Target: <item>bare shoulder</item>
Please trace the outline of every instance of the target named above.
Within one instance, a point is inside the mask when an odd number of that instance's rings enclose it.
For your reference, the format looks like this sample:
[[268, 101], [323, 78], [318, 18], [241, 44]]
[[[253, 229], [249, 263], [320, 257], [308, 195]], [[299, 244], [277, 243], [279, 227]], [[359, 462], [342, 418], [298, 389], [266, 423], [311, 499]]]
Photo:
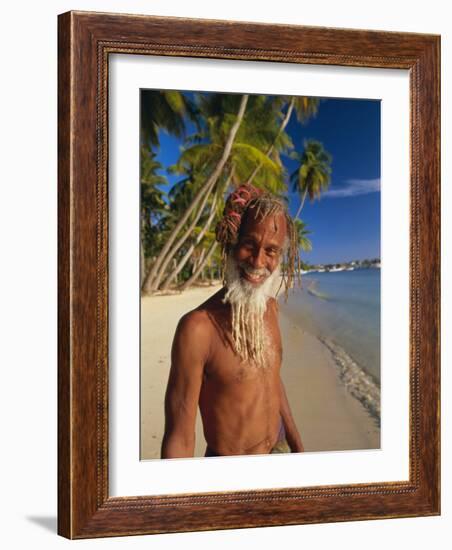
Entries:
[[173, 343], [173, 352], [184, 350], [184, 354], [189, 350], [190, 354], [206, 359], [209, 355], [215, 328], [212, 320], [215, 316], [217, 309], [225, 306], [221, 303], [222, 291], [219, 291], [195, 309], [184, 315], [179, 321]]
[[196, 309], [184, 315], [179, 321], [174, 338], [172, 352], [173, 360], [182, 357], [190, 361], [206, 361], [210, 353], [211, 335], [211, 322], [205, 310], [200, 309]]
[[179, 321], [177, 329], [177, 333], [188, 336], [193, 338], [197, 336], [205, 336], [206, 331], [208, 331], [211, 323], [206, 309], [198, 308], [185, 314]]

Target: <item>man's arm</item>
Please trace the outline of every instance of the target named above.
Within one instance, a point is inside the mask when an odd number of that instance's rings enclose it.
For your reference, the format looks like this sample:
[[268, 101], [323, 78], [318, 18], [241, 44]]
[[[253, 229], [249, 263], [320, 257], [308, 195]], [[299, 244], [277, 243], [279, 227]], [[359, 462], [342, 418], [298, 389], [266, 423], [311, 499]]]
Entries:
[[208, 327], [203, 312], [195, 311], [186, 315], [180, 320], [174, 337], [171, 356], [172, 360], [165, 400], [165, 431], [162, 444], [161, 457], [166, 458], [193, 457], [195, 444], [195, 422], [204, 369], [208, 354], [208, 347], [206, 343], [210, 340], [207, 333]]
[[282, 379], [280, 377], [280, 411], [286, 435], [287, 442], [292, 452], [304, 452], [304, 447], [300, 435], [292, 415]]

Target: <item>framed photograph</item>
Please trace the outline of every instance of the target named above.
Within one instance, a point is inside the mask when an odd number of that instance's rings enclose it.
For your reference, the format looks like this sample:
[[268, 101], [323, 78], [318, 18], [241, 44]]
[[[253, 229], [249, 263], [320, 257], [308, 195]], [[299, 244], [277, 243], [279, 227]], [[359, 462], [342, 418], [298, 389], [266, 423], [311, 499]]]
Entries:
[[59, 410], [58, 531], [63, 537], [80, 538], [432, 515], [440, 514], [439, 333], [440, 307], [439, 36], [82, 12], [59, 15], [59, 105], [58, 384]]
[[[231, 279], [232, 256], [225, 263], [214, 230], [224, 225], [231, 196], [246, 195], [245, 188], [262, 193], [272, 206], [282, 199], [297, 231], [296, 248], [300, 248], [300, 271], [287, 260], [286, 275], [303, 279], [301, 285], [294, 280], [286, 294], [284, 277], [274, 270], [265, 287], [275, 279], [282, 344], [281, 379], [295, 426], [301, 432], [304, 452], [380, 449], [380, 244], [381, 101], [376, 99], [334, 98], [257, 94], [141, 89], [140, 147], [142, 214], [141, 243], [141, 381], [140, 456], [143, 461], [171, 455], [174, 436], [169, 425], [165, 431], [164, 399], [171, 362], [170, 354], [179, 319], [208, 300], [224, 294], [223, 277], [229, 277], [229, 288], [235, 288]], [[218, 444], [228, 456], [258, 454], [264, 449], [259, 443], [268, 435], [275, 440], [273, 455], [289, 449], [285, 436], [278, 439], [280, 414], [276, 414], [269, 434], [262, 434], [267, 404], [259, 410], [259, 396], [278, 394], [275, 388], [259, 387], [260, 369], [241, 370], [248, 363], [241, 361], [233, 369], [234, 357], [227, 358], [227, 371], [234, 375], [234, 382], [226, 397], [216, 382], [219, 366], [212, 364], [204, 369], [212, 377], [201, 385], [199, 398], [193, 396], [191, 425], [184, 424], [191, 434], [197, 426], [194, 448], [178, 450], [186, 455], [204, 457], [206, 451], [219, 455]], [[223, 172], [211, 193], [196, 196], [196, 189], [203, 189], [220, 159], [226, 134], [217, 131], [227, 120], [232, 124], [241, 101], [247, 104]], [[187, 131], [168, 135], [170, 117], [157, 132], [151, 132], [150, 113], [178, 99], [183, 107], [178, 119]], [[141, 80], [148, 71], [146, 64], [123, 66], [117, 57], [110, 64], [110, 74], [134, 89], [137, 84], [131, 73], [135, 71]], [[128, 244], [109, 255], [114, 272], [119, 274], [122, 265], [139, 265], [137, 251]], [[226, 406], [228, 422], [232, 413], [237, 419], [232, 439], [218, 434], [218, 399], [231, 397]], [[137, 146], [123, 135], [111, 135], [111, 152], [124, 151], [123, 159], [132, 158]], [[131, 196], [128, 185], [111, 177], [110, 203], [124, 204], [120, 189]], [[115, 333], [130, 334], [129, 358], [136, 346], [132, 337], [139, 332], [126, 316]], [[259, 294], [250, 293], [249, 298], [241, 295], [237, 307], [246, 307], [251, 326]], [[116, 118], [121, 104], [130, 106], [132, 101], [120, 97], [122, 87], [117, 85], [109, 116]], [[125, 443], [128, 432], [117, 436], [118, 448], [132, 448], [134, 435]], [[136, 193], [133, 211], [124, 212], [124, 227], [130, 226], [139, 201]], [[243, 331], [250, 341], [259, 339], [259, 326]], [[172, 376], [166, 403], [178, 398]], [[247, 410], [245, 419], [241, 413], [247, 401], [252, 408], [256, 426]], [[134, 290], [136, 274], [128, 268], [131, 281], [123, 286]], [[211, 423], [213, 428], [208, 446], [203, 428]], [[316, 86], [324, 85], [325, 74], [316, 73]], [[119, 387], [126, 387], [130, 373], [125, 371]], [[169, 247], [166, 243], [179, 231], [182, 235]], [[290, 441], [289, 418], [282, 425]], [[182, 215], [188, 216], [186, 228], [180, 230]], [[237, 66], [229, 64], [230, 82]], [[178, 75], [183, 76], [183, 62], [178, 61]], [[132, 291], [126, 302], [130, 304], [137, 300]], [[197, 425], [195, 412], [199, 401], [201, 407]], [[314, 74], [303, 76], [314, 85]], [[396, 80], [408, 92], [405, 79]], [[236, 375], [247, 374], [239, 385]], [[112, 159], [113, 173], [121, 173]], [[278, 87], [286, 85], [280, 73]], [[252, 257], [246, 260], [256, 272]], [[190, 72], [195, 72], [195, 65], [189, 61]], [[243, 77], [240, 85], [251, 86]], [[223, 275], [225, 264], [231, 269]], [[205, 74], [209, 64], [202, 63]], [[193, 215], [187, 212], [193, 203]], [[132, 393], [136, 380], [129, 385]], [[134, 400], [133, 393], [124, 401]]]

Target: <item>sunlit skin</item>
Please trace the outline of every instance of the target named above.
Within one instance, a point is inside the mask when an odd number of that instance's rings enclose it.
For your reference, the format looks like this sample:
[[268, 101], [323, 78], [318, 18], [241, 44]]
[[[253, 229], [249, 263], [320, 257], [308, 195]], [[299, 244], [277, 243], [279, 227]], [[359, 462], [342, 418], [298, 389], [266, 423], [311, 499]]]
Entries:
[[[244, 455], [269, 453], [277, 441], [282, 421], [286, 434], [286, 439], [292, 452], [303, 452], [302, 441], [292, 416], [280, 375], [282, 348], [278, 319], [278, 308], [276, 300], [272, 298], [268, 300], [264, 319], [268, 340], [266, 348], [267, 367], [260, 368], [242, 361], [234, 351], [231, 341], [231, 306], [222, 302], [227, 289], [223, 288], [193, 311], [185, 315], [178, 324], [172, 347], [172, 362], [165, 400], [165, 431], [162, 446], [162, 458], [193, 457], [195, 445], [195, 422], [197, 410], [199, 404], [205, 438], [211, 453], [218, 455]], [[287, 232], [286, 223], [283, 213], [270, 216], [264, 220], [256, 219], [255, 212], [250, 210], [242, 224], [238, 242], [232, 253], [239, 266], [239, 276], [254, 286], [259, 286], [279, 266]]]

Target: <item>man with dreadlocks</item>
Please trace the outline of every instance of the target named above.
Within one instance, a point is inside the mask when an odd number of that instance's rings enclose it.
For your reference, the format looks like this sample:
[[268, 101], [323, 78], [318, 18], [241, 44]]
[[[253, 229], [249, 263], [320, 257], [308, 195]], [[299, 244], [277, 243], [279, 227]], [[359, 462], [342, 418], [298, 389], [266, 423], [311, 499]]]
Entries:
[[265, 193], [246, 183], [232, 193], [227, 200], [222, 219], [216, 227], [216, 236], [222, 247], [225, 260], [225, 286], [199, 307], [185, 315], [178, 324], [172, 347], [172, 361], [165, 401], [165, 432], [162, 445], [162, 458], [193, 457], [195, 442], [195, 418], [199, 405], [207, 447], [205, 456], [264, 454], [274, 452], [285, 438], [292, 453], [304, 451], [302, 441], [292, 416], [280, 374], [282, 347], [278, 319], [278, 306], [274, 297], [283, 281], [287, 296], [298, 262], [298, 245], [293, 223], [283, 202], [269, 193]]

